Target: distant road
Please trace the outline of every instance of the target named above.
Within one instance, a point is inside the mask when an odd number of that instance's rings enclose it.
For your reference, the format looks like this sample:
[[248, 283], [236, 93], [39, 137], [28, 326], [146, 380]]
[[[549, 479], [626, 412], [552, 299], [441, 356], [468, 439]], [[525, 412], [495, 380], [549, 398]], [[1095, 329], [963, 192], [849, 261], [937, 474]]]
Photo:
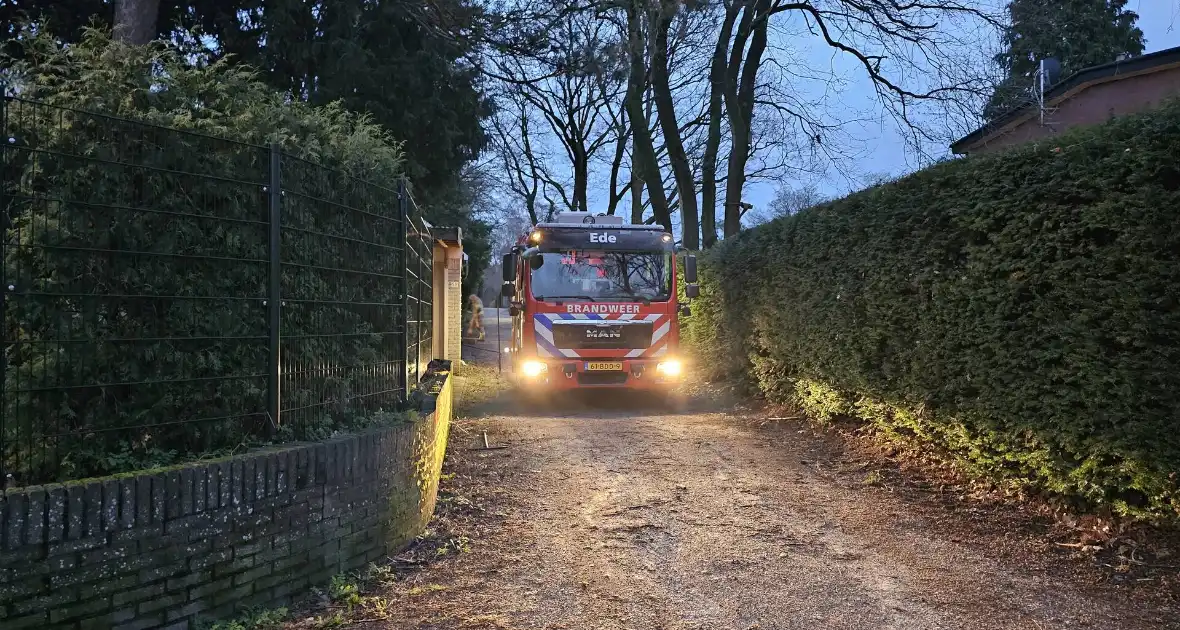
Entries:
[[[468, 337], [465, 329], [462, 353], [462, 359], [466, 362], [497, 366], [500, 352], [510, 341], [511, 319], [506, 308], [485, 307], [483, 319], [485, 330], [485, 338], [482, 342]], [[506, 355], [503, 362], [503, 368], [507, 372], [509, 367]]]

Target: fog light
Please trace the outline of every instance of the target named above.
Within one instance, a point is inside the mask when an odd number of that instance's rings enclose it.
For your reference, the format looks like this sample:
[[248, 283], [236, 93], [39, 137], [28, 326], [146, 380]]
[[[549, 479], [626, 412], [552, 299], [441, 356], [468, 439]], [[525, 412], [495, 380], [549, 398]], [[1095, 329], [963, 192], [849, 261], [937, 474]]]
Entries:
[[530, 361], [524, 361], [521, 365], [521, 371], [526, 377], [533, 378], [540, 376], [543, 373], [547, 371], [547, 366], [544, 362], [528, 360]]
[[656, 371], [661, 375], [668, 377], [676, 377], [681, 375], [682, 371], [682, 363], [678, 360], [660, 361], [656, 367]]

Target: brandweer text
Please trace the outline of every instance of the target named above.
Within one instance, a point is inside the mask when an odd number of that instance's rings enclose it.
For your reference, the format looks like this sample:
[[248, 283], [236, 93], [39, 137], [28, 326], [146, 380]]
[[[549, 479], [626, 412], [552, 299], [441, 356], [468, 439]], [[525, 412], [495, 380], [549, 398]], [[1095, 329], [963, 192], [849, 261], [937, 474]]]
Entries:
[[607, 304], [579, 303], [565, 305], [568, 313], [620, 314], [638, 314], [640, 311], [640, 304], [611, 303]]

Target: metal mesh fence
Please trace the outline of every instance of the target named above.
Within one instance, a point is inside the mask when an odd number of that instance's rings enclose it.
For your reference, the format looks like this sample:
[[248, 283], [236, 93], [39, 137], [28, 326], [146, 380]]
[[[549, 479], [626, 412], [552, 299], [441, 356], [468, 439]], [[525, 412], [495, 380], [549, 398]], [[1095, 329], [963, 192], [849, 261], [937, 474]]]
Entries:
[[431, 241], [401, 181], [386, 187], [264, 147], [7, 97], [0, 112], [3, 160], [0, 308], [4, 321], [0, 423], [0, 476], [20, 485], [164, 464], [282, 437], [292, 439], [324, 435], [355, 417], [400, 409], [430, 353]]
[[408, 222], [407, 244], [408, 258], [405, 272], [408, 280], [407, 311], [407, 333], [405, 343], [409, 365], [409, 377], [415, 384], [421, 376], [432, 356], [433, 298], [433, 245], [428, 226], [419, 218], [410, 218]]

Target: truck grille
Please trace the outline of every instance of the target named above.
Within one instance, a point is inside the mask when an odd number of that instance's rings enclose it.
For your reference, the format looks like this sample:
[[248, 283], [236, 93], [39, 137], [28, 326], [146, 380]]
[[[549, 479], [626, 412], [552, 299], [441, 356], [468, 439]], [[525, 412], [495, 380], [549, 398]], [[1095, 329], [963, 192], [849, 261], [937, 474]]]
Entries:
[[579, 385], [621, 385], [627, 382], [628, 373], [619, 371], [621, 372], [578, 372], [577, 377]]
[[652, 322], [610, 322], [579, 320], [568, 320], [563, 322], [554, 322], [552, 326], [553, 341], [556, 347], [564, 349], [629, 349], [646, 348], [650, 346], [653, 330]]

